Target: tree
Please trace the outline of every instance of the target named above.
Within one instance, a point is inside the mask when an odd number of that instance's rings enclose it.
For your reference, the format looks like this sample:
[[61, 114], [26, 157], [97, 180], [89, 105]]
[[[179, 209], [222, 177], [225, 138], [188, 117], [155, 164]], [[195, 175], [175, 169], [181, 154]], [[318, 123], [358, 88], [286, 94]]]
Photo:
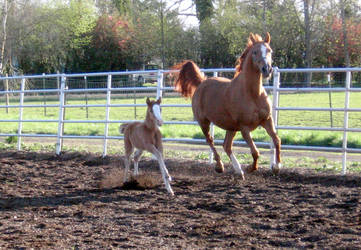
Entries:
[[130, 67], [133, 61], [132, 56], [134, 56], [131, 46], [134, 33], [132, 28], [127, 20], [120, 16], [111, 16], [105, 15], [99, 18], [93, 31], [91, 43], [87, 51], [88, 60], [86, 60], [88, 63], [87, 71], [117, 71], [126, 69]]
[[2, 19], [1, 17], [2, 23], [2, 37], [1, 41], [0, 58], [0, 75], [2, 75], [4, 71], [4, 68], [6, 64], [5, 59], [5, 48], [7, 41], [7, 25], [8, 15], [12, 2], [11, 0], [4, 0], [2, 8], [2, 14], [1, 12]]
[[128, 14], [129, 14], [131, 6], [130, 8], [130, 0], [112, 0], [113, 3], [117, 10], [118, 10], [119, 14], [119, 15], [124, 16]]
[[84, 48], [88, 46], [91, 40], [90, 33], [95, 24], [95, 9], [93, 3], [89, 0], [83, 1], [71, 1], [65, 4], [61, 1], [55, 2], [51, 5], [42, 4], [38, 6], [34, 6], [34, 12], [29, 26], [25, 26], [25, 29], [19, 29], [21, 39], [17, 45], [19, 65], [25, 73], [54, 72], [58, 70], [65, 71], [69, 71], [78, 64], [80, 60], [84, 55]]

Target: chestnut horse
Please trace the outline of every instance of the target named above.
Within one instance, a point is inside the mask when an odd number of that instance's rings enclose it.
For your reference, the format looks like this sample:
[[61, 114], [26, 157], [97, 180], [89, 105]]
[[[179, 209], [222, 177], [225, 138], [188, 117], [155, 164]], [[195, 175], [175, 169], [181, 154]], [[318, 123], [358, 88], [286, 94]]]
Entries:
[[195, 118], [198, 122], [214, 155], [216, 162], [215, 170], [221, 173], [225, 170], [219, 155], [215, 149], [213, 139], [209, 133], [211, 122], [221, 128], [226, 130], [226, 134], [223, 147], [230, 159], [236, 174], [240, 174], [244, 180], [244, 173], [238, 161], [232, 151], [232, 146], [234, 137], [239, 130], [249, 146], [253, 157], [253, 162], [248, 168], [248, 173], [258, 169], [258, 164], [259, 152], [251, 136], [251, 132], [260, 125], [265, 129], [272, 139], [276, 150], [276, 162], [273, 162], [271, 166], [274, 173], [278, 173], [281, 167], [280, 150], [281, 143], [279, 138], [276, 133], [271, 113], [271, 103], [265, 90], [262, 85], [262, 79], [270, 76], [272, 72], [272, 50], [270, 46], [270, 36], [268, 32], [264, 41], [259, 35], [250, 33], [246, 49], [240, 57], [236, 69], [236, 74], [232, 80], [219, 77], [208, 78], [203, 75], [197, 65], [192, 61], [186, 61], [172, 68], [180, 70], [175, 80], [175, 89], [185, 97], [192, 97], [192, 109]]
[[168, 192], [172, 195], [174, 194], [169, 182], [172, 180], [164, 163], [163, 155], [162, 136], [158, 126], [162, 126], [161, 108], [160, 110], [161, 97], [156, 101], [151, 101], [148, 97], [146, 101], [147, 107], [145, 122], [135, 122], [122, 124], [119, 129], [120, 133], [124, 133], [125, 159], [125, 165], [124, 182], [126, 182], [131, 160], [130, 158], [135, 148], [137, 149], [134, 154], [134, 175], [138, 175], [138, 164], [142, 153], [145, 150], [153, 154], [157, 158], [165, 186]]

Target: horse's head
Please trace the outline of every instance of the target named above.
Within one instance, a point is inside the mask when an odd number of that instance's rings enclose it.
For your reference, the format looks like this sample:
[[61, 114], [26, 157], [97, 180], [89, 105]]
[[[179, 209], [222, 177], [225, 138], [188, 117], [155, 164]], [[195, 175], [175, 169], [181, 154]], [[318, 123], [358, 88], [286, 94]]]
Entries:
[[161, 96], [159, 99], [155, 101], [153, 100], [151, 101], [148, 97], [146, 101], [148, 107], [147, 112], [147, 116], [155, 122], [158, 126], [162, 126], [163, 122], [161, 115], [161, 110], [160, 106], [161, 100]]
[[252, 33], [250, 33], [248, 44], [248, 45], [250, 49], [249, 53], [251, 53], [252, 59], [253, 64], [265, 78], [269, 77], [272, 73], [273, 69], [272, 68], [272, 50], [270, 46], [270, 42], [271, 38], [269, 33], [267, 31], [266, 37], [263, 41], [259, 35], [255, 35]]

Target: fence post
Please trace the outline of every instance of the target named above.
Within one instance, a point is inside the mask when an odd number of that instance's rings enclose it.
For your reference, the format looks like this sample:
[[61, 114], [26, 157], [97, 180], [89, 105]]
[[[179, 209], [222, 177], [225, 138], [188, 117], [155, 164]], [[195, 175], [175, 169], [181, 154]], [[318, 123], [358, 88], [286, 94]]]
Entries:
[[[58, 75], [57, 78], [57, 89], [60, 89], [60, 80]], [[57, 75], [61, 74], [59, 73], [61, 72], [57, 71]], [[58, 91], [58, 95], [59, 97], [59, 93]]]
[[[44, 91], [43, 95], [44, 109], [44, 116], [47, 116], [46, 103], [46, 95], [45, 97], [46, 93]], [[45, 91], [45, 77], [43, 77], [43, 88]], [[44, 76], [45, 76], [45, 73], [41, 74]]]
[[[88, 120], [88, 93], [86, 90], [85, 94], [86, 106], [86, 117]], [[87, 76], [84, 76], [85, 85], [85, 89], [89, 89], [88, 88]]]
[[[136, 102], [137, 104], [136, 97], [136, 90], [133, 90], [133, 96], [134, 112], [134, 118], [136, 121], [137, 117], [137, 111]], [[133, 87], [135, 88], [137, 84], [136, 79], [135, 81], [134, 79], [130, 81], [133, 83]], [[128, 78], [129, 80], [129, 75]]]
[[162, 70], [158, 70], [157, 77], [157, 88], [156, 99], [158, 99], [163, 96], [163, 89], [162, 91], [163, 85], [163, 72]]
[[[331, 76], [329, 72], [327, 75], [328, 87], [331, 88]], [[332, 101], [331, 94], [331, 89], [328, 93], [329, 97], [329, 106], [332, 110]], [[330, 112], [331, 129], [333, 126], [333, 113], [331, 109]]]
[[[8, 109], [9, 101], [9, 94], [8, 92], [5, 94], [6, 104], [6, 112], [8, 115], [9, 111], [9, 107]], [[9, 90], [8, 79], [5, 79], [5, 91], [10, 91]], [[4, 75], [7, 77], [8, 77], [8, 74]]]
[[111, 89], [112, 75], [108, 75], [107, 82], [107, 93], [106, 110], [106, 117], [104, 133], [104, 137], [103, 152], [103, 156], [104, 158], [107, 154], [107, 144], [108, 138], [107, 140], [108, 135], [109, 119], [110, 108], [111, 96]]
[[[272, 112], [272, 116], [275, 128], [278, 126], [278, 111], [277, 109], [279, 105], [279, 94], [278, 89], [280, 85], [280, 72], [278, 71], [278, 67], [276, 67], [274, 68], [273, 79], [273, 97]], [[271, 156], [270, 159], [270, 168], [272, 168], [272, 164], [276, 162], [276, 158], [273, 140], [271, 138], [270, 145]]]
[[62, 143], [63, 143], [62, 139], [63, 135], [63, 131], [64, 123], [63, 124], [64, 117], [64, 113], [65, 97], [64, 99], [65, 92], [64, 94], [66, 78], [63, 74], [61, 77], [61, 84], [58, 94], [59, 92], [59, 111], [58, 130], [57, 137], [56, 150], [56, 154], [59, 155], [60, 155], [62, 148]]
[[21, 151], [21, 139], [22, 129], [23, 111], [24, 98], [25, 82], [25, 78], [22, 78], [21, 83], [20, 103], [19, 116], [18, 131], [18, 135], [17, 150]]
[[[210, 148], [209, 155], [209, 164], [212, 164], [214, 160], [214, 155], [212, 150]], [[210, 135], [214, 140], [214, 125], [211, 121], [210, 126]], [[218, 72], [213, 72], [213, 77], [218, 77]]]
[[351, 73], [352, 72], [348, 71], [346, 73], [346, 85], [345, 102], [344, 119], [344, 123], [343, 130], [344, 128], [343, 138], [343, 142], [342, 147], [343, 151], [342, 164], [342, 174], [344, 175], [346, 174], [347, 156], [347, 132], [349, 119], [348, 107], [349, 109], [349, 99], [351, 83]]

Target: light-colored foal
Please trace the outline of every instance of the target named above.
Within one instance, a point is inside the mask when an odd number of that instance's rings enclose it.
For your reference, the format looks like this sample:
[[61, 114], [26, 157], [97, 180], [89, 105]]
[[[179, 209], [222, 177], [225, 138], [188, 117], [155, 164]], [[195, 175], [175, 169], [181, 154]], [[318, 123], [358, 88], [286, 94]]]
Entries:
[[138, 175], [139, 173], [138, 165], [143, 151], [147, 151], [153, 154], [158, 161], [160, 170], [164, 181], [165, 187], [170, 194], [175, 195], [169, 183], [172, 179], [168, 172], [168, 171], [164, 162], [163, 153], [162, 136], [159, 127], [163, 122], [161, 115], [160, 102], [161, 104], [161, 97], [156, 101], [151, 101], [148, 97], [146, 101], [147, 105], [147, 109], [145, 121], [143, 122], [124, 123], [119, 127], [120, 133], [124, 133], [125, 159], [125, 165], [124, 182], [128, 181], [127, 180], [129, 169], [131, 162], [131, 156], [135, 147], [136, 149], [134, 156], [134, 175]]

